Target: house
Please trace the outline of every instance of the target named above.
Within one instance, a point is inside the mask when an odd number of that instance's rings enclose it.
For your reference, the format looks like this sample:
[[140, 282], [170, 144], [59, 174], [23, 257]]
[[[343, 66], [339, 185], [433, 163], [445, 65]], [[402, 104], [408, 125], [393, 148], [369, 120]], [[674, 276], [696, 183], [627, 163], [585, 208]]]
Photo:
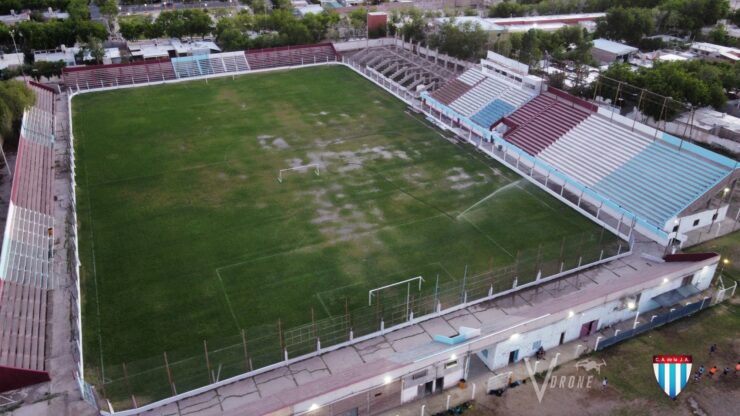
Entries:
[[23, 65], [24, 61], [24, 57], [23, 53], [0, 53], [0, 70], [3, 70], [7, 68]]
[[735, 63], [740, 61], [740, 49], [736, 48], [719, 45], [703, 42], [695, 42], [690, 45], [690, 51], [697, 55], [698, 58], [709, 60], [729, 62]]
[[319, 14], [323, 13], [324, 10], [322, 6], [312, 4], [307, 6], [301, 7], [294, 9], [295, 14], [301, 17], [303, 17], [307, 15], [308, 14]]
[[9, 15], [0, 15], [0, 23], [4, 24], [7, 26], [12, 26], [18, 23], [26, 21], [30, 21], [30, 11], [25, 11], [17, 15], [14, 10], [11, 10]]

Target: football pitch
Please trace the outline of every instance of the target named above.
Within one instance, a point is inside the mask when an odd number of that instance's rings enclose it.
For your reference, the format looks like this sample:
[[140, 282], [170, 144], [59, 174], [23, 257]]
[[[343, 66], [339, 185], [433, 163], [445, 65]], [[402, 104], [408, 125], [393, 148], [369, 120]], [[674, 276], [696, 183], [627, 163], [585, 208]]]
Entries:
[[[367, 304], [369, 289], [421, 275], [425, 286], [462, 279], [466, 266], [469, 274], [515, 263], [518, 252], [537, 249], [538, 245], [561, 248], [561, 241], [600, 231], [598, 226], [468, 145], [457, 144], [418, 115], [408, 111], [406, 105], [345, 67], [322, 67], [79, 95], [73, 100], [78, 216], [82, 267], [84, 355], [88, 369], [161, 355], [163, 351], [190, 349], [196, 354], [203, 351], [203, 340], [219, 339], [268, 325], [288, 328], [335, 315]], [[557, 250], [542, 250], [542, 258], [558, 258]]]

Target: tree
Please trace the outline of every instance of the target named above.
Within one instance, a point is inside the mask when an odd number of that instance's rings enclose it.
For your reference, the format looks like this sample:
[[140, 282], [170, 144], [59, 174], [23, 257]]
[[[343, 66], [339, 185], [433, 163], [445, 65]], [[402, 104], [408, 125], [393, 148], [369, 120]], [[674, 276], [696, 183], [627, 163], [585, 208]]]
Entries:
[[[637, 72], [633, 72], [627, 64], [614, 64], [600, 76], [624, 82], [680, 102], [687, 102], [694, 106], [705, 106], [709, 105], [721, 110], [727, 100], [724, 91], [740, 84], [740, 72], [735, 65], [720, 63], [714, 63], [701, 60], [674, 62], [658, 62], [651, 68], [642, 68]], [[641, 109], [644, 113], [655, 118], [672, 118], [676, 112], [676, 108], [663, 109], [663, 100], [657, 100], [653, 99], [641, 102]], [[599, 95], [613, 99], [616, 95], [616, 82], [607, 80], [600, 83]], [[624, 96], [627, 102], [630, 97]]]
[[89, 41], [82, 45], [80, 52], [81, 58], [80, 60], [84, 60], [87, 55], [89, 54], [93, 61], [97, 64], [102, 63], [105, 55], [105, 50], [100, 39], [95, 38], [91, 38]]
[[651, 9], [641, 8], [629, 8], [618, 7], [610, 9], [607, 13], [606, 18], [601, 20], [597, 24], [597, 36], [604, 37], [616, 40], [622, 40], [633, 45], [637, 45], [644, 36], [652, 34], [655, 29], [655, 20]]
[[477, 23], [467, 22], [458, 25], [453, 19], [443, 24], [438, 32], [430, 37], [429, 41], [430, 47], [438, 47], [440, 51], [463, 60], [476, 60], [485, 56], [486, 45], [488, 40], [488, 35]]
[[267, 12], [267, 5], [265, 0], [251, 0], [250, 5], [251, 8], [254, 14], [266, 14]]
[[662, 29], [676, 32], [696, 34], [699, 33], [702, 27], [715, 24], [720, 19], [724, 18], [729, 12], [729, 4], [728, 0], [666, 0], [659, 7], [662, 13], [660, 25]]
[[118, 14], [119, 10], [117, 5], [116, 0], [104, 0], [99, 4], [99, 8], [102, 15], [106, 17], [110, 30], [113, 30], [114, 26], [114, 20]]
[[35, 103], [35, 95], [23, 82], [12, 80], [0, 82], [0, 139], [4, 140], [15, 135], [13, 129], [14, 125], [19, 122], [25, 109], [31, 106]]
[[527, 5], [521, 4], [515, 1], [504, 0], [504, 2], [499, 3], [489, 8], [488, 15], [490, 17], [494, 17], [503, 18], [524, 16], [530, 9]]
[[182, 14], [182, 18], [184, 21], [184, 33], [191, 36], [196, 35], [203, 37], [212, 31], [212, 21], [208, 13], [202, 10], [196, 9], [187, 9]]

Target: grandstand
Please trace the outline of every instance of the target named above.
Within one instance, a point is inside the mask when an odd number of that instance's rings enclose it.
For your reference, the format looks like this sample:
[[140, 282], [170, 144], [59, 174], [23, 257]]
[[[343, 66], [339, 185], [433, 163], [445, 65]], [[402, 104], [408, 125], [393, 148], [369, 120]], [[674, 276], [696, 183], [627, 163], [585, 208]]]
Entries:
[[[505, 72], [498, 64], [490, 62], [481, 69], [472, 68], [431, 94], [423, 95], [425, 106], [442, 121], [445, 116], [451, 125], [462, 129], [461, 134], [479, 142], [486, 141], [511, 148], [514, 153], [525, 152], [516, 157], [515, 168], [525, 159], [526, 175], [542, 174], [546, 186], [549, 179], [564, 175], [559, 193], [562, 197], [567, 183], [573, 186], [579, 209], [583, 195], [593, 196], [596, 216], [604, 209], [614, 209], [613, 215], [621, 223], [625, 215], [655, 239], [665, 245], [672, 238], [682, 240], [686, 231], [718, 220], [719, 210], [701, 210], [700, 201], [716, 193], [738, 177], [737, 162], [638, 123], [608, 114], [593, 104], [551, 87], [537, 95], [511, 81], [524, 76]], [[681, 217], [692, 214], [691, 223], [677, 227]]]
[[46, 367], [46, 321], [48, 292], [55, 287], [51, 268], [53, 255], [52, 250], [53, 237], [52, 192], [54, 153], [53, 114], [53, 91], [32, 82], [30, 86], [36, 96], [36, 104], [24, 114], [12, 184], [10, 202], [0, 258], [0, 391], [45, 381], [49, 379]]
[[351, 64], [365, 70], [369, 70], [383, 78], [386, 82], [390, 82], [408, 92], [417, 98], [420, 90], [433, 91], [458, 75], [460, 66], [456, 63], [449, 65], [447, 59], [442, 59], [436, 54], [432, 56], [431, 52], [424, 49], [426, 54], [417, 47], [399, 40], [396, 44], [365, 48], [345, 55]]
[[68, 67], [63, 69], [62, 78], [65, 85], [76, 90], [102, 88], [164, 81], [176, 79], [176, 74], [169, 59], [152, 61], [142, 61], [126, 64], [103, 65], [76, 67]]
[[291, 46], [261, 49], [255, 50], [247, 50], [246, 55], [249, 66], [252, 70], [322, 63], [337, 61], [338, 56], [332, 44], [327, 43], [325, 44], [311, 45]]
[[249, 65], [243, 52], [228, 52], [226, 53], [196, 55], [184, 57], [172, 58], [171, 62], [177, 78], [187, 78], [191, 77], [241, 72], [246, 71], [250, 69]]
[[331, 44], [311, 45], [260, 49], [256, 50], [194, 55], [167, 59], [139, 61], [123, 64], [69, 67], [63, 69], [62, 78], [66, 87], [75, 91], [131, 85], [165, 82], [179, 79], [240, 73], [252, 70], [330, 62], [336, 61], [339, 57]]

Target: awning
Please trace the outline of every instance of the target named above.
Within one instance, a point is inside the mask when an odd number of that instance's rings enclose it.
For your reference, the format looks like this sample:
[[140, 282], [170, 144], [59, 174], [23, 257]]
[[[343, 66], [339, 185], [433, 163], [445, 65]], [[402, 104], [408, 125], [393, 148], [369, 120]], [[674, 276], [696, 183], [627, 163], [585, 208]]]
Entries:
[[670, 307], [680, 302], [685, 299], [695, 295], [701, 291], [692, 285], [687, 285], [676, 289], [674, 289], [652, 298], [652, 300], [658, 303], [662, 307]]

